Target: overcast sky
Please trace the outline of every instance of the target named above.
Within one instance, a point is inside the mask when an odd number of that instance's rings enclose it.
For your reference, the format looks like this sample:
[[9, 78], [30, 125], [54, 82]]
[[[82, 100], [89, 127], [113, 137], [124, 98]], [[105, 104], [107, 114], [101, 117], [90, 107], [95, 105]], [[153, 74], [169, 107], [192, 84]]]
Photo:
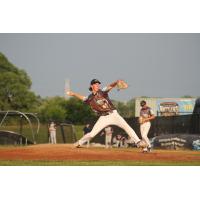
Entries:
[[81, 94], [85, 95], [89, 94], [89, 83], [93, 78], [97, 78], [102, 82], [102, 86], [106, 85], [118, 79], [125, 79], [131, 87], [118, 93], [115, 89], [111, 92], [110, 97], [117, 100], [125, 101], [138, 96], [163, 97], [179, 97], [185, 95], [199, 96], [200, 92], [199, 88], [200, 82], [200, 34], [104, 34], [12, 34], [0, 34], [0, 51], [16, 66], [26, 71], [32, 79], [32, 90], [43, 97], [57, 95], [64, 96], [64, 85], [65, 79], [70, 79], [72, 90]]

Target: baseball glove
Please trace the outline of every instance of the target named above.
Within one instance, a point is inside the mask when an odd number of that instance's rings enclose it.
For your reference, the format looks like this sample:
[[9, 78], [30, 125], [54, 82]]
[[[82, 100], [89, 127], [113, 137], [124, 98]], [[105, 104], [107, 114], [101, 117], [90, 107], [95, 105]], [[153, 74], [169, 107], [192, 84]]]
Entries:
[[122, 80], [118, 80], [117, 87], [118, 92], [119, 90], [128, 88], [128, 84], [124, 81]]
[[138, 120], [139, 124], [143, 124], [145, 121], [143, 120], [146, 120], [142, 117], [139, 117]]

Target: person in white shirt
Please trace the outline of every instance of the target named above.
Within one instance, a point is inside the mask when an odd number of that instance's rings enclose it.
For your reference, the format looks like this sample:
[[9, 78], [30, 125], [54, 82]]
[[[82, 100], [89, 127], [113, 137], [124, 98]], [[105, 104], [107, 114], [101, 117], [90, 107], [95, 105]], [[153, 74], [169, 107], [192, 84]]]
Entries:
[[51, 122], [49, 126], [49, 128], [50, 140], [51, 144], [56, 144], [56, 126], [54, 122]]
[[111, 126], [107, 126], [107, 128], [106, 126], [104, 130], [101, 134], [101, 136], [105, 134], [105, 147], [107, 148], [111, 148], [112, 146], [112, 138], [113, 128]]

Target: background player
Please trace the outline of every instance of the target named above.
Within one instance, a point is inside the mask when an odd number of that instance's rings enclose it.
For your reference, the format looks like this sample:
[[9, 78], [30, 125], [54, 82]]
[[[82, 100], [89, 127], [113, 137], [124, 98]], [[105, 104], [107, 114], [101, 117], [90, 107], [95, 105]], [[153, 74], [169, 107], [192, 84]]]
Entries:
[[150, 129], [151, 125], [150, 121], [154, 119], [155, 117], [153, 112], [151, 108], [147, 106], [146, 101], [144, 101], [144, 100], [140, 102], [141, 109], [140, 112], [140, 121], [139, 119], [140, 125], [140, 130], [142, 138], [147, 144], [147, 147], [143, 148], [143, 152], [150, 152], [151, 150], [151, 144], [147, 136]]
[[105, 147], [107, 148], [111, 148], [112, 146], [112, 140], [113, 128], [111, 126], [107, 126], [107, 128], [106, 126], [104, 130], [101, 134], [101, 136], [105, 134]]

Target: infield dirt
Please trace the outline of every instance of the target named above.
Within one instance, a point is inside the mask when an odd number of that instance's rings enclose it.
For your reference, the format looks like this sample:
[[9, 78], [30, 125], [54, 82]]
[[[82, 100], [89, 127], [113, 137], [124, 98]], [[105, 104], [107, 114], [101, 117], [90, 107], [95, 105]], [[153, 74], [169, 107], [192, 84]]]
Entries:
[[134, 148], [114, 148], [110, 149], [98, 148], [90, 147], [92, 148], [74, 148], [73, 145], [65, 144], [58, 144], [54, 145], [46, 144], [36, 145], [19, 147], [15, 147], [1, 146], [0, 149], [0, 160], [10, 160], [8, 161], [17, 160], [30, 160], [34, 161], [38, 160], [55, 161], [139, 161], [150, 162], [154, 161], [167, 162], [167, 161], [172, 162], [195, 162], [200, 164], [200, 152], [196, 151], [186, 150], [154, 150], [150, 153], [142, 153], [140, 149]]

